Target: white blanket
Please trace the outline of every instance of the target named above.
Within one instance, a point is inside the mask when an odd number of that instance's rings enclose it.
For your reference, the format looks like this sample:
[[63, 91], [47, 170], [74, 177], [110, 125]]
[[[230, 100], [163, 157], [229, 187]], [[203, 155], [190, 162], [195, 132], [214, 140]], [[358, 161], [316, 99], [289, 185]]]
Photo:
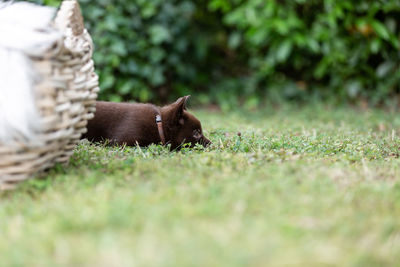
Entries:
[[0, 0], [0, 143], [6, 143], [10, 141], [29, 141], [34, 140], [36, 136], [40, 131], [40, 115], [35, 104], [35, 94], [33, 90], [34, 84], [39, 78], [32, 67], [30, 56], [38, 56], [42, 55], [57, 42], [61, 41], [61, 33], [53, 29], [50, 25], [55, 13], [55, 8], [44, 7], [25, 2], [11, 3]]

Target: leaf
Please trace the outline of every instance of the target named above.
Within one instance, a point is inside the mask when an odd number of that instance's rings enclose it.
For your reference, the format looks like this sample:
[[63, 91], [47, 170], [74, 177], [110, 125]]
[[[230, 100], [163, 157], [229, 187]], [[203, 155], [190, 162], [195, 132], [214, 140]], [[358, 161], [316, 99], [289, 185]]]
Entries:
[[252, 7], [250, 7], [245, 9], [245, 16], [248, 22], [253, 25], [257, 25], [258, 22], [259, 24], [259, 20], [257, 18], [257, 14], [254, 8]]
[[375, 20], [371, 22], [371, 25], [373, 29], [374, 29], [377, 35], [385, 40], [388, 40], [390, 36], [389, 32], [383, 23]]
[[130, 93], [134, 88], [133, 87], [133, 83], [131, 81], [127, 81], [125, 82], [118, 88], [118, 92], [124, 95], [126, 95]]
[[325, 58], [324, 58], [324, 59], [319, 62], [314, 71], [313, 75], [316, 79], [320, 79], [324, 77], [327, 73], [329, 63], [326, 56]]
[[386, 28], [393, 34], [397, 33], [396, 32], [397, 26], [396, 20], [393, 18], [387, 18], [385, 21]]
[[355, 98], [360, 92], [362, 88], [361, 82], [357, 80], [354, 80], [349, 82], [345, 85], [345, 89], [347, 93], [350, 98]]
[[377, 38], [373, 39], [370, 43], [370, 49], [373, 54], [374, 54], [378, 53], [381, 47], [381, 39]]
[[111, 46], [110, 48], [111, 52], [118, 55], [125, 56], [127, 53], [127, 49], [126, 51], [125, 44], [122, 42], [114, 41]]
[[234, 33], [230, 34], [228, 41], [228, 44], [229, 48], [234, 49], [235, 49], [240, 45], [242, 37], [240, 33], [238, 32], [232, 32]]
[[310, 50], [315, 53], [316, 53], [320, 51], [320, 47], [318, 42], [314, 39], [310, 37], [309, 37], [307, 41], [307, 45]]
[[165, 56], [165, 51], [158, 47], [156, 48], [154, 48], [150, 49], [149, 54], [151, 63], [157, 63], [163, 60]]
[[139, 68], [137, 64], [134, 59], [130, 59], [127, 64], [127, 69], [130, 74], [137, 74], [139, 70]]
[[229, 11], [231, 7], [231, 4], [226, 0], [212, 0], [208, 5], [208, 9], [211, 11], [216, 11], [220, 10], [224, 12], [225, 13]]
[[289, 40], [287, 40], [283, 42], [281, 46], [278, 47], [276, 54], [276, 58], [278, 62], [282, 62], [286, 60], [290, 54], [292, 50], [292, 42]]
[[163, 73], [163, 69], [160, 67], [155, 67], [151, 70], [153, 71], [151, 76], [150, 78], [149, 76], [151, 85], [155, 86], [159, 86], [163, 84], [165, 82], [165, 78]]
[[162, 25], [153, 25], [149, 30], [150, 37], [153, 44], [158, 45], [164, 42], [170, 41], [171, 39], [171, 35], [168, 29]]
[[287, 35], [289, 32], [289, 24], [285, 21], [279, 18], [280, 19], [274, 19], [273, 22], [273, 26], [278, 33], [282, 35]]
[[122, 101], [122, 97], [121, 96], [116, 94], [111, 94], [109, 98], [111, 102], [120, 102]]
[[395, 64], [393, 61], [387, 61], [379, 65], [376, 71], [376, 73], [377, 77], [382, 78], [383, 78], [388, 75], [388, 74], [394, 70]]
[[141, 88], [139, 92], [139, 97], [140, 101], [145, 102], [147, 102], [150, 98], [150, 91], [145, 89], [146, 88]]
[[106, 89], [110, 88], [114, 85], [115, 79], [113, 75], [108, 74], [104, 74], [100, 76], [100, 86], [102, 89]]

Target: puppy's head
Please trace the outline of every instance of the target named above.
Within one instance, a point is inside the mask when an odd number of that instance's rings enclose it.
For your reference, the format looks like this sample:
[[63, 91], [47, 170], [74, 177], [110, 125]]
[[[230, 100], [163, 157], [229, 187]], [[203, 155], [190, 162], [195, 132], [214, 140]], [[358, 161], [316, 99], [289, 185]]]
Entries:
[[171, 144], [171, 148], [174, 149], [179, 148], [181, 145], [190, 143], [193, 148], [196, 144], [200, 144], [204, 146], [208, 146], [212, 142], [204, 136], [202, 128], [201, 123], [194, 115], [190, 114], [187, 110], [187, 102], [190, 96], [185, 96], [180, 98], [173, 103], [163, 108], [164, 112], [166, 113], [166, 117], [168, 125], [168, 133]]

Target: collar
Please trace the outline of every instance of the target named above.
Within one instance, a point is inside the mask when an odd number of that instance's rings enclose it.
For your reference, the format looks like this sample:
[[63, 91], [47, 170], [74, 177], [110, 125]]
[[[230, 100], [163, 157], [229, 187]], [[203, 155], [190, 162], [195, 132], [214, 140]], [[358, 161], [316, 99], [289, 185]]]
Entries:
[[165, 145], [166, 144], [165, 139], [164, 130], [163, 132], [162, 118], [160, 114], [158, 114], [155, 116], [155, 120], [157, 125], [159, 136], [163, 145]]

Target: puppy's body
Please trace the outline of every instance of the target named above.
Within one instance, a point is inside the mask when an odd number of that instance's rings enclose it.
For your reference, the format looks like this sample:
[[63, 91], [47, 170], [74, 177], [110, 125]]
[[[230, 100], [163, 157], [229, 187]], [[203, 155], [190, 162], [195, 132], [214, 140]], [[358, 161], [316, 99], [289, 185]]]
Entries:
[[133, 146], [137, 144], [141, 146], [147, 146], [151, 144], [156, 144], [161, 142], [161, 138], [155, 121], [156, 115], [161, 115], [162, 121], [162, 126], [166, 141], [166, 143], [171, 144], [172, 150], [178, 147], [183, 143], [190, 143], [194, 145], [197, 143], [207, 145], [211, 142], [203, 136], [201, 124], [193, 115], [186, 111], [186, 102], [189, 97], [182, 97], [174, 103], [164, 107], [160, 107], [150, 104], [138, 104], [124, 103], [102, 102], [100, 101], [96, 102], [96, 111], [95, 116], [88, 124], [88, 131], [83, 137], [91, 141], [98, 142], [109, 140], [111, 144]]
[[161, 141], [155, 122], [155, 116], [160, 113], [158, 109], [155, 105], [147, 104], [115, 103], [98, 101], [96, 104], [96, 111], [94, 119], [89, 121], [88, 130], [84, 137], [92, 141], [99, 142], [107, 140], [117, 144], [136, 145], [137, 142], [144, 147], [153, 143], [157, 143]]

